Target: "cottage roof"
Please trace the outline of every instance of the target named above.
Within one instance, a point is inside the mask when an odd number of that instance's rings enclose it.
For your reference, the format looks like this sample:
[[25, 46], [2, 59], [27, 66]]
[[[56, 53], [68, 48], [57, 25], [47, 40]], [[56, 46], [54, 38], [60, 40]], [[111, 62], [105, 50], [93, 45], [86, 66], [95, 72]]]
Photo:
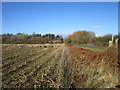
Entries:
[[62, 40], [64, 38], [60, 37], [57, 37], [56, 40]]

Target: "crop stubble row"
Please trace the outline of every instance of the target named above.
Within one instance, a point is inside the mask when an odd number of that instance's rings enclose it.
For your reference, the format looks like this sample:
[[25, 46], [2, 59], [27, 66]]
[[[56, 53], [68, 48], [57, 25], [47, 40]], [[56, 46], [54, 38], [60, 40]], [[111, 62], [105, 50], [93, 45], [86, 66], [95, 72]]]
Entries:
[[[57, 87], [59, 87], [60, 85], [60, 78], [62, 78], [62, 76], [63, 70], [61, 69], [63, 65], [63, 59], [61, 53], [63, 53], [62, 50], [63, 52], [63, 47], [57, 46], [53, 48], [52, 49], [47, 47], [47, 49], [42, 51], [42, 53], [40, 53], [39, 52], [39, 48], [38, 51], [35, 56], [30, 59], [28, 57], [28, 61], [27, 58], [23, 58], [23, 60], [24, 61], [24, 59], [26, 59], [25, 62], [21, 62], [19, 62], [19, 63], [15, 65], [10, 65], [16, 67], [15, 69], [5, 69], [9, 71], [4, 75], [3, 76], [3, 87], [10, 87], [12, 85], [14, 87], [28, 87], [32, 85], [30, 84], [34, 85], [31, 87], [43, 87], [41, 86], [43, 82], [48, 82], [43, 80], [45, 79], [49, 79], [50, 83], [53, 83], [53, 87], [54, 86], [56, 87], [54, 84], [55, 84], [54, 80], [52, 79], [56, 78], [56, 74], [57, 76], [57, 81], [56, 85], [58, 85]], [[50, 73], [52, 77], [48, 76], [48, 73]], [[33, 79], [33, 83], [29, 83], [27, 82], [32, 81]], [[35, 84], [35, 82], [39, 83], [40, 84]], [[41, 80], [39, 79], [42, 78]], [[40, 51], [41, 52], [41, 49]], [[51, 71], [52, 70], [54, 71]], [[53, 72], [55, 73], [52, 73]]]

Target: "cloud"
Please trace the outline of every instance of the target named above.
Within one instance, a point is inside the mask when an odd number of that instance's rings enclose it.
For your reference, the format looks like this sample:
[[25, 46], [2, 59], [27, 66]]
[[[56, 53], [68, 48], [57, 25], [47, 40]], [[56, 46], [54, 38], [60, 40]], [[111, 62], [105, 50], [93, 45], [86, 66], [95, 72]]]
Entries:
[[64, 32], [55, 32], [54, 34], [64, 35], [68, 35], [72, 33]]
[[96, 35], [97, 37], [106, 35], [106, 33], [96, 33]]
[[73, 33], [63, 32], [56, 32], [53, 34], [58, 35], [59, 35], [63, 37], [64, 38], [65, 38], [72, 34]]
[[95, 29], [99, 29], [104, 28], [102, 26], [98, 25], [91, 28]]

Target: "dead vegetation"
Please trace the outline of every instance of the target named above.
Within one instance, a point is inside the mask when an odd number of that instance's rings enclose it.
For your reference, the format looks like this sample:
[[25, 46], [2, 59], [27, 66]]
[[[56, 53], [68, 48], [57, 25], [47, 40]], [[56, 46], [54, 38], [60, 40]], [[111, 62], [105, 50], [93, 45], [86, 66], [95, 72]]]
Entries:
[[2, 59], [2, 87], [5, 88], [113, 88], [118, 85], [118, 70], [117, 66], [118, 56], [118, 52], [116, 47], [111, 47], [106, 50], [102, 51], [92, 50], [87, 49], [73, 46], [67, 46], [63, 44], [3, 44]]
[[78, 88], [115, 88], [116, 85], [118, 85], [118, 67], [117, 69], [118, 63], [117, 65], [118, 59], [118, 52], [116, 47], [115, 46], [111, 47], [106, 50], [102, 51], [95, 51], [78, 47], [72, 46], [68, 46], [71, 54], [70, 53], [71, 58], [70, 62], [71, 60], [70, 66], [72, 71], [71, 78], [73, 78], [73, 82], [75, 87]]
[[9, 44], [5, 45], [5, 43], [2, 48], [3, 49], [2, 62], [2, 87], [5, 88], [47, 88], [60, 88], [64, 87], [64, 79], [63, 75], [65, 75], [64, 72], [64, 63], [68, 56], [67, 52], [67, 48], [62, 44], [48, 44], [50, 45], [44, 44], [40, 44], [36, 45], [30, 44]]

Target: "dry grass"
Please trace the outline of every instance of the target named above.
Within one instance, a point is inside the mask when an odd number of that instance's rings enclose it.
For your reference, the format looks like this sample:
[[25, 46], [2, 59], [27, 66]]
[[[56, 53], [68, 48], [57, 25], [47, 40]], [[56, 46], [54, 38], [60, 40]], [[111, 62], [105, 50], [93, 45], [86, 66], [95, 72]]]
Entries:
[[3, 82], [3, 87], [7, 88], [11, 87], [16, 88], [14, 87], [20, 88], [18, 87], [26, 88], [31, 87], [38, 88], [42, 87], [43, 88], [47, 87], [48, 89], [49, 87], [56, 88], [71, 88], [69, 87], [78, 88], [113, 88], [118, 85], [118, 77], [117, 69], [118, 71], [117, 64], [118, 59], [117, 57], [118, 55], [117, 50], [115, 47], [111, 47], [104, 51], [99, 51], [91, 50], [73, 46], [69, 46], [67, 47], [63, 45], [65, 44], [4, 44], [2, 48], [3, 49], [2, 54], [2, 72], [3, 78], [2, 76]]
[[118, 56], [118, 52], [116, 47], [115, 46], [111, 47], [106, 50], [102, 51], [95, 51], [78, 47], [72, 46], [68, 46], [71, 54], [70, 53], [71, 58], [71, 62], [70, 66], [73, 70], [71, 77], [73, 78], [73, 82], [74, 82], [76, 87], [79, 88], [114, 88], [118, 83], [118, 70], [117, 66]]
[[51, 45], [45, 44], [8, 44], [4, 44], [2, 48], [2, 87], [5, 88], [48, 88], [52, 87], [53, 88], [57, 88], [64, 87], [64, 78], [63, 76], [65, 75], [64, 70], [64, 61], [65, 63], [67, 59], [66, 56], [68, 55], [67, 52], [67, 48], [62, 44], [49, 44]]

